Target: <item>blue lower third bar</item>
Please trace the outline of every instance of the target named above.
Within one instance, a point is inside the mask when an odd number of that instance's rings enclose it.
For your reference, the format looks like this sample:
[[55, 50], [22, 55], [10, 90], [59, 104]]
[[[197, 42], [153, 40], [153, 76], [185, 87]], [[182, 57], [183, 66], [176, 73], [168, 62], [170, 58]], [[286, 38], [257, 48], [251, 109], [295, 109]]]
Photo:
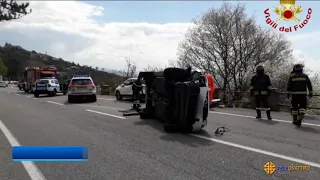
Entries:
[[43, 162], [79, 162], [88, 161], [88, 147], [82, 146], [14, 146], [12, 149], [12, 157], [13, 161], [22, 161]]

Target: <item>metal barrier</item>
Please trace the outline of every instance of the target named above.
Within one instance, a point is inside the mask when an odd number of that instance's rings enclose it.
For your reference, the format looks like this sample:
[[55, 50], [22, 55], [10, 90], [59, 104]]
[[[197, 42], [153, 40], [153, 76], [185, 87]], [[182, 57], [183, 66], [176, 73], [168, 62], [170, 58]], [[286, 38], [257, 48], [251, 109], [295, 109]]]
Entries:
[[[221, 99], [219, 106], [222, 107], [229, 107], [250, 108], [255, 108], [254, 97], [251, 97], [249, 91], [223, 91], [220, 89], [216, 89], [215, 95], [214, 99]], [[287, 92], [280, 92], [275, 88], [271, 90], [271, 94], [269, 95], [269, 99], [270, 107], [272, 111], [281, 111], [285, 109], [287, 110], [291, 108], [291, 106], [290, 99], [287, 99]], [[308, 100], [308, 110], [312, 110], [316, 112], [312, 114], [320, 114], [320, 92], [315, 92], [312, 98]]]

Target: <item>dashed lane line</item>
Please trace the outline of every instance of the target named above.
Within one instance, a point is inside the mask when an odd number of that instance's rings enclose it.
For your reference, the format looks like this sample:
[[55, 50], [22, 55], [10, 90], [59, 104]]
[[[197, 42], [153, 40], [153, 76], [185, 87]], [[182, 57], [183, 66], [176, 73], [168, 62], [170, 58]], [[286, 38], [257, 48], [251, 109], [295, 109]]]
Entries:
[[94, 113], [103, 115], [117, 118], [122, 119], [127, 119], [124, 117], [115, 115], [101, 112], [88, 109], [86, 109], [86, 111]]
[[45, 101], [48, 103], [59, 105], [64, 106], [64, 104], [59, 103], [52, 101]]

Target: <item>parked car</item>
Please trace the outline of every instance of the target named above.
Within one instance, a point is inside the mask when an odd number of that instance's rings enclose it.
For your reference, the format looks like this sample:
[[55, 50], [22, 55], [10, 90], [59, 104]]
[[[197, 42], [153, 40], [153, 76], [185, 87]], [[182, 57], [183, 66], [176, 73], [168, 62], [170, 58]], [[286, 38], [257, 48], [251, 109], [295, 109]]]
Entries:
[[3, 88], [8, 87], [8, 84], [4, 81], [0, 81], [0, 87], [5, 87]]
[[[116, 92], [115, 95], [117, 100], [122, 100], [124, 98], [128, 98], [133, 99], [133, 94], [132, 87], [133, 83], [138, 79], [136, 78], [129, 78], [116, 88]], [[145, 84], [143, 84], [143, 94], [145, 94]]]

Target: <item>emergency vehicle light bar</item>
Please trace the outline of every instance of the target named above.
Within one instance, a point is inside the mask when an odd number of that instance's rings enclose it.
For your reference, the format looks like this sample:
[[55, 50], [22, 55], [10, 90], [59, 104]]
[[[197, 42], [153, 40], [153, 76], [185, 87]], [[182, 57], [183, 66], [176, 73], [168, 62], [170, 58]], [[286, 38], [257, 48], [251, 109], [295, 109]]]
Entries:
[[56, 79], [56, 77], [43, 77], [45, 78], [41, 78], [44, 79]]
[[73, 75], [73, 77], [91, 77], [88, 75]]

